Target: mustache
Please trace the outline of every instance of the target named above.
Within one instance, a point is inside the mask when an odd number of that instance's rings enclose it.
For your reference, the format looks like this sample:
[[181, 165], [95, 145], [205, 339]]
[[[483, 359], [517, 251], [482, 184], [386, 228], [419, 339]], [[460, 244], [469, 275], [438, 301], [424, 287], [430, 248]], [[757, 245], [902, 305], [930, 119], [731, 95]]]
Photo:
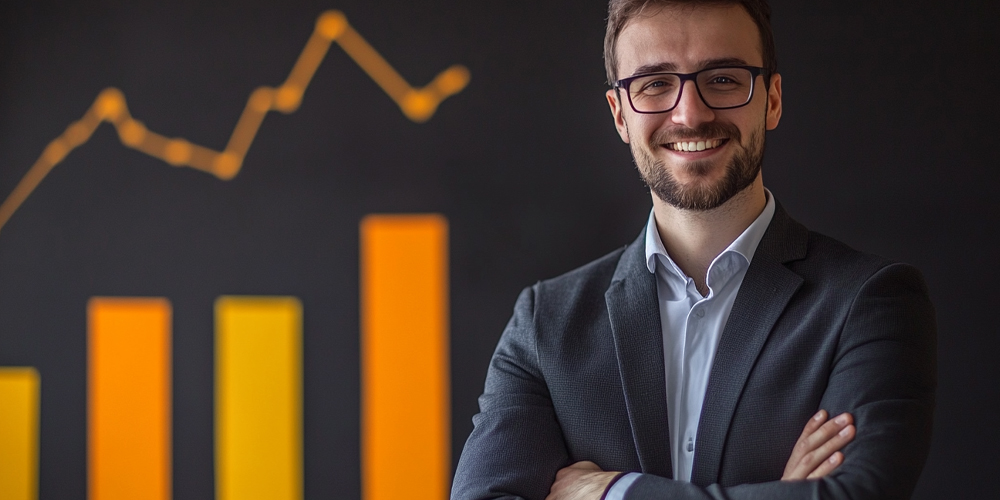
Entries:
[[675, 127], [659, 131], [653, 134], [650, 140], [651, 145], [657, 145], [678, 142], [692, 139], [717, 138], [733, 139], [738, 143], [741, 139], [741, 133], [738, 127], [733, 124], [709, 122], [710, 123], [704, 123], [695, 128], [681, 127]]

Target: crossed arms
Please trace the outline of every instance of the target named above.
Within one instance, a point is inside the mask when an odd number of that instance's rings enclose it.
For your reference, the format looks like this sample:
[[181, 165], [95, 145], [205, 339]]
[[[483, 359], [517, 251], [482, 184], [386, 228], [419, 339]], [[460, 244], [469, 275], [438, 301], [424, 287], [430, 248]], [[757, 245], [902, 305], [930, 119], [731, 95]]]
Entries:
[[[559, 471], [585, 460], [604, 471], [643, 471], [628, 491], [626, 499], [823, 499], [908, 498], [916, 483], [928, 451], [934, 400], [934, 317], [920, 273], [910, 266], [891, 264], [876, 269], [863, 280], [841, 314], [816, 312], [815, 290], [801, 288], [783, 315], [798, 318], [793, 324], [778, 322], [759, 356], [739, 400], [716, 464], [714, 482], [682, 482], [669, 479], [669, 471], [655, 466], [667, 444], [650, 445], [633, 427], [642, 398], [625, 401], [617, 361], [600, 316], [608, 311], [593, 311], [601, 302], [573, 296], [571, 306], [550, 306], [547, 300], [554, 287], [541, 284], [523, 292], [492, 360], [475, 425], [457, 470], [452, 499], [518, 498], [543, 500], [551, 493]], [[821, 407], [833, 413], [851, 412], [858, 433], [837, 457], [836, 470], [822, 470], [814, 459], [845, 445], [837, 442], [804, 462], [792, 456], [806, 420]], [[803, 473], [820, 479], [780, 482], [781, 477], [803, 479]]]
[[[840, 450], [854, 438], [856, 428], [852, 425], [853, 418], [848, 412], [829, 419], [826, 410], [821, 410], [807, 422], [790, 456], [781, 479], [787, 481], [824, 478], [843, 462], [843, 454]], [[603, 500], [605, 494], [622, 473], [604, 471], [594, 463], [589, 461], [581, 461], [559, 470], [546, 500]]]

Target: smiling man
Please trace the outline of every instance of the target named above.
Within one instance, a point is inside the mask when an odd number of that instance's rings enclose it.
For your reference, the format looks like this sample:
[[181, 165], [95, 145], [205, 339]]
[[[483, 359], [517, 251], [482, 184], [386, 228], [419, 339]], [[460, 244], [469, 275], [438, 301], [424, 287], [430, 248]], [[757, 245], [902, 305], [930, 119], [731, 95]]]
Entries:
[[858, 499], [909, 498], [929, 449], [935, 386], [935, 316], [923, 281], [917, 269], [850, 249], [795, 222], [764, 187], [761, 172], [766, 131], [777, 128], [782, 114], [781, 89], [766, 0], [718, 1], [611, 0], [604, 52], [611, 89], [606, 93], [615, 124], [651, 192], [653, 207], [645, 229], [632, 244], [574, 271], [523, 290], [492, 359], [475, 424], [460, 461], [452, 493], [453, 499]]

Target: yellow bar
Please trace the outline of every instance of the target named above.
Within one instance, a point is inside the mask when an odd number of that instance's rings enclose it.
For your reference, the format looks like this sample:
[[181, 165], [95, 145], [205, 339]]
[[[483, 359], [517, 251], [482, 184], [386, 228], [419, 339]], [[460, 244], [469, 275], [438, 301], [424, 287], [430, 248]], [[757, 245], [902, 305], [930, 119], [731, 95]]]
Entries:
[[171, 305], [165, 298], [110, 298], [94, 297], [88, 303], [89, 396], [88, 413], [89, 500], [169, 500], [171, 496]]
[[9, 500], [36, 500], [37, 494], [38, 429], [40, 380], [38, 373], [34, 368], [14, 368], [0, 367], [0, 499]]
[[302, 306], [295, 297], [244, 297], [222, 296], [216, 302], [216, 500], [300, 500], [302, 496], [302, 373], [301, 352]]
[[439, 215], [372, 215], [364, 218], [360, 227], [361, 253], [362, 471], [362, 499], [367, 500], [445, 500], [448, 495], [451, 472], [450, 447], [450, 388], [449, 377], [447, 220]]

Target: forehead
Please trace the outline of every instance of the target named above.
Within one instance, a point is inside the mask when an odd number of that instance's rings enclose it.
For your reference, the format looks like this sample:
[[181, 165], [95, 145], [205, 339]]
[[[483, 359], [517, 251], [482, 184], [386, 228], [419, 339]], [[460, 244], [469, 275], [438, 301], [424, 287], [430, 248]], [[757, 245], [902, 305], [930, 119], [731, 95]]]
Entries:
[[618, 69], [619, 78], [634, 74], [639, 67], [665, 67], [664, 71], [692, 72], [701, 69], [706, 61], [725, 59], [743, 60], [748, 65], [758, 66], [763, 65], [758, 28], [749, 14], [738, 4], [716, 5], [691, 5], [669, 4], [650, 8], [630, 20], [622, 32], [617, 43]]

